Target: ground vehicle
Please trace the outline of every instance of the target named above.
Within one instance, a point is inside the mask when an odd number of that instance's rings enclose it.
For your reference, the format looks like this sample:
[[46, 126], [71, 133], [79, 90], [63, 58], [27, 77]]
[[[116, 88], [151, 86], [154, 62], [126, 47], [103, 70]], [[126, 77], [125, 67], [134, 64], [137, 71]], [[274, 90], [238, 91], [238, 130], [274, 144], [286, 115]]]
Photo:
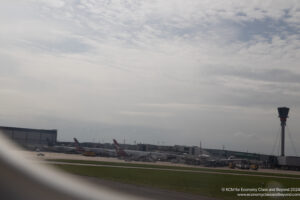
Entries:
[[257, 163], [252, 163], [254, 164], [250, 164], [250, 169], [254, 170], [258, 170], [259, 166]]
[[250, 162], [248, 160], [242, 159], [231, 159], [233, 160], [229, 160], [229, 168], [233, 168], [246, 169], [250, 169]]
[[281, 156], [277, 157], [277, 167], [284, 169], [297, 170], [299, 170], [300, 168], [300, 159], [299, 157], [291, 156]]

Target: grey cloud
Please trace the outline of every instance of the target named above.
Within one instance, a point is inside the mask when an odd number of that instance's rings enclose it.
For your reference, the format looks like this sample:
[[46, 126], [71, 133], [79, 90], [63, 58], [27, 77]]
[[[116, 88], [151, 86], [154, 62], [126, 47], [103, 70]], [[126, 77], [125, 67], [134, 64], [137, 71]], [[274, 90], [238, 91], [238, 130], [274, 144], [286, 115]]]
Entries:
[[275, 69], [273, 70], [269, 70], [265, 72], [261, 75], [259, 77], [259, 75], [256, 77], [263, 79], [264, 79], [271, 82], [283, 82], [296, 83], [300, 83], [300, 74], [291, 72], [292, 71], [281, 69]]
[[51, 49], [54, 49], [61, 52], [72, 53], [81, 53], [89, 51], [92, 47], [78, 40], [72, 39], [67, 39], [59, 42], [55, 42], [48, 45], [50, 46], [47, 46]]
[[[281, 12], [291, 4], [266, 6], [259, 2], [240, 3], [220, 1], [216, 3], [200, 1], [157, 1], [145, 2], [128, 1], [124, 2], [110, 1], [111, 6], [102, 1], [75, 1], [58, 2], [57, 8], [47, 4], [28, 4], [32, 14], [25, 17], [16, 16], [13, 12], [7, 12], [8, 16], [17, 18], [18, 26], [7, 21], [3, 25], [3, 40], [9, 45], [2, 45], [1, 51], [14, 56], [14, 60], [18, 61], [23, 75], [19, 76], [16, 63], [1, 57], [0, 74], [9, 75], [14, 85], [2, 84], [2, 88], [13, 88], [16, 92], [2, 92], [2, 122], [7, 125], [43, 128], [59, 128], [59, 140], [71, 140], [74, 136], [87, 140], [104, 138], [110, 142], [113, 137], [129, 140], [139, 140], [152, 143], [155, 139], [182, 144], [193, 144], [199, 139], [210, 140], [211, 145], [222, 145], [224, 141], [233, 146], [242, 142], [239, 138], [231, 138], [239, 131], [246, 133], [258, 133], [263, 132], [261, 137], [267, 138], [268, 125], [263, 124], [259, 127], [257, 122], [266, 120], [256, 117], [266, 110], [275, 110], [278, 105], [299, 106], [300, 75], [297, 69], [299, 34], [295, 23], [289, 23], [291, 19], [295, 20], [296, 13]], [[261, 145], [262, 151], [267, 151], [268, 138]], [[25, 114], [12, 116], [13, 109]], [[256, 141], [249, 142], [253, 149], [258, 146]], [[155, 106], [140, 106], [144, 101]], [[253, 7], [263, 7], [256, 11]], [[33, 116], [42, 113], [46, 116]], [[75, 120], [64, 120], [69, 117]]]
[[153, 143], [154, 139], [161, 140], [164, 136], [160, 133], [169, 134], [176, 131], [162, 128], [155, 128], [147, 126], [135, 125], [125, 125], [111, 124], [100, 122], [96, 122], [84, 120], [73, 120], [57, 117], [53, 117], [45, 115], [41, 115], [37, 116], [31, 116], [32, 118], [23, 119], [22, 123], [18, 122], [20, 124], [14, 124], [14, 126], [36, 127], [37, 128], [54, 129], [52, 128], [58, 129], [59, 135], [59, 141], [71, 141], [73, 137], [76, 137], [82, 141], [91, 141], [98, 142], [99, 140], [111, 143], [113, 138], [120, 140], [127, 139], [125, 140], [129, 143], [133, 143], [134, 139], [138, 142], [147, 143]]
[[61, 53], [71, 53], [69, 54], [76, 53], [82, 53], [87, 52], [93, 49], [93, 47], [77, 39], [69, 38], [66, 38], [57, 40], [49, 41], [29, 41], [27, 44], [32, 48], [48, 52], [51, 52], [56, 53], [54, 52]]
[[292, 35], [299, 34], [299, 30], [297, 27], [293, 26], [284, 19], [288, 18], [286, 17], [278, 19], [268, 18], [261, 19], [259, 20], [247, 21], [234, 25], [239, 27], [240, 32], [238, 38], [239, 40], [244, 41], [254, 40], [258, 36], [262, 38], [268, 42], [271, 42], [272, 37], [275, 35], [279, 36], [281, 38], [285, 39], [288, 33], [288, 35]]
[[[255, 13], [264, 13], [264, 17], [256, 18], [251, 4], [250, 9], [240, 10], [235, 8], [231, 8], [225, 3], [226, 7], [221, 9], [217, 6], [211, 8], [209, 13], [206, 11], [201, 3], [187, 5], [189, 12], [185, 13], [179, 13], [169, 9], [155, 8], [161, 4], [157, 2], [149, 4], [145, 2], [141, 3], [124, 1], [119, 4], [114, 4], [110, 2], [101, 1], [97, 2], [81, 3], [75, 1], [70, 3], [62, 9], [53, 9], [53, 20], [59, 19], [67, 23], [72, 23], [72, 26], [76, 26], [79, 28], [74, 30], [77, 35], [83, 33], [99, 40], [103, 40], [112, 39], [126, 43], [128, 45], [138, 46], [142, 43], [153, 43], [155, 39], [172, 40], [179, 38], [189, 41], [195, 42], [198, 38], [215, 40], [217, 39], [221, 42], [245, 41], [254, 40], [257, 36], [261, 36], [266, 40], [270, 40], [271, 36], [275, 34], [285, 38], [285, 34], [296, 34], [298, 30], [285, 20], [290, 18], [292, 14], [288, 9], [281, 13], [285, 13], [280, 19], [274, 18], [269, 12], [258, 9]], [[75, 49], [74, 51], [81, 52], [77, 45], [67, 43], [66, 46]], [[64, 49], [58, 43], [59, 49], [70, 52], [70, 48]], [[73, 20], [68, 20], [65, 13], [69, 13]], [[151, 9], [153, 5], [155, 9]], [[170, 5], [167, 2], [166, 6]]]
[[6, 55], [2, 54], [0, 54], [0, 63], [1, 67], [0, 68], [0, 76], [16, 75], [19, 71], [20, 67], [17, 65], [19, 65], [17, 61], [10, 57]]
[[286, 95], [282, 92], [284, 91], [278, 92], [270, 92], [254, 90], [235, 90], [235, 91], [231, 93], [231, 95], [224, 98], [223, 97], [224, 102], [229, 102], [234, 105], [238, 105], [244, 107], [254, 107], [259, 108], [257, 107], [264, 108], [275, 108], [283, 104], [287, 106], [295, 105], [299, 105], [300, 103], [299, 96], [291, 95]]
[[[218, 93], [213, 93], [209, 95], [210, 97], [209, 102], [211, 105], [230, 106], [234, 106], [250, 110], [255, 108], [256, 109], [270, 109], [275, 108], [281, 105], [289, 106], [293, 106], [300, 105], [300, 96], [298, 92], [296, 92], [300, 90], [300, 86], [289, 87], [289, 85], [285, 85], [285, 87], [277, 87], [282, 84], [276, 84], [278, 83], [258, 84], [258, 85], [254, 82], [248, 82], [249, 87], [239, 87], [238, 80], [235, 84], [235, 87], [231, 87], [225, 86], [221, 84], [215, 86], [210, 89], [213, 91], [218, 91]], [[251, 84], [254, 86], [252, 88]]]
[[278, 82], [289, 83], [300, 83], [300, 74], [295, 72], [293, 72], [287, 69], [282, 69], [258, 70], [252, 70], [248, 68], [240, 67], [239, 68], [235, 67], [235, 68], [226, 66], [222, 67], [216, 67], [218, 68], [212, 67], [213, 68], [208, 70], [208, 73], [213, 75], [224, 76], [238, 77], [239, 78], [253, 80], [269, 82], [275, 82], [280, 83]]
[[[300, 90], [300, 73], [295, 73], [287, 69], [279, 69], [257, 70], [241, 67], [234, 67], [224, 66], [222, 67], [212, 67], [207, 71], [208, 75], [214, 83], [212, 86], [212, 90], [216, 90], [220, 93], [211, 95], [211, 103], [220, 104], [220, 100], [216, 100], [221, 97], [223, 105], [232, 105], [244, 107], [254, 107], [269, 108], [276, 107], [283, 104], [288, 105], [299, 105], [300, 103], [299, 95], [298, 91]], [[219, 77], [222, 81], [218, 82]]]

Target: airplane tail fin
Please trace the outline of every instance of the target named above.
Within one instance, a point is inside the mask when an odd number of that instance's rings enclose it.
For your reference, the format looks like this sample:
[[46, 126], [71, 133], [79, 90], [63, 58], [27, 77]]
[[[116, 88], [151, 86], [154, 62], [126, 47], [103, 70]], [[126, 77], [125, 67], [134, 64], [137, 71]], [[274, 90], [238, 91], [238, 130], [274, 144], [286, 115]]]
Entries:
[[81, 152], [85, 150], [80, 146], [79, 140], [78, 142], [77, 138], [74, 137], [73, 139], [74, 139], [75, 146], [77, 150], [77, 151]]
[[127, 153], [122, 149], [124, 148], [121, 148], [117, 141], [114, 139], [113, 140], [115, 149], [118, 156], [123, 156], [123, 157], [127, 156]]

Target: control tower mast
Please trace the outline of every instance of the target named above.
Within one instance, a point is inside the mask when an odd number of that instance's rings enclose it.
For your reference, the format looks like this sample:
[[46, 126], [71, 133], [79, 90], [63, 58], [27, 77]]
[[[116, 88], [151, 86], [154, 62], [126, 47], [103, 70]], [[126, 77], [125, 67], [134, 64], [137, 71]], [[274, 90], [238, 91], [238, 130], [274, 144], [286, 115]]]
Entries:
[[285, 133], [286, 119], [288, 118], [289, 108], [287, 107], [279, 107], [278, 110], [279, 116], [281, 123], [281, 156], [285, 156]]

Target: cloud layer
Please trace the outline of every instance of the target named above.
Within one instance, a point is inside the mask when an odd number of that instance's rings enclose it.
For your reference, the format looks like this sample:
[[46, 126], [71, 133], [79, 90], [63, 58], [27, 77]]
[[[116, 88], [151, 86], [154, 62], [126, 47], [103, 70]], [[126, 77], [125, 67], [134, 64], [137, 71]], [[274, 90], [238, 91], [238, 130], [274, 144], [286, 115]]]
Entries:
[[[201, 139], [206, 147], [219, 148], [225, 144], [229, 149], [270, 153], [279, 124], [276, 118], [276, 107], [282, 105], [291, 106], [290, 128], [299, 142], [298, 126], [295, 122], [300, 119], [299, 99], [300, 79], [299, 59], [300, 55], [300, 9], [297, 1], [192, 1], [175, 0], [165, 1], [111, 1], [77, 0], [65, 1], [61, 0], [49, 1], [33, 0], [29, 1], [5, 1], [0, 8], [0, 40], [1, 44], [0, 53], [1, 66], [0, 71], [1, 119], [4, 125], [50, 128], [59, 127], [59, 136], [61, 140], [69, 140], [75, 135], [87, 135], [82, 139], [103, 138], [110, 139], [114, 137], [132, 142], [138, 139], [146, 143], [164, 141], [168, 144], [180, 144], [197, 145]], [[77, 122], [82, 127], [93, 126], [94, 134], [83, 133], [71, 122]], [[67, 123], [57, 123], [61, 120]], [[106, 126], [113, 127], [104, 130]]]

